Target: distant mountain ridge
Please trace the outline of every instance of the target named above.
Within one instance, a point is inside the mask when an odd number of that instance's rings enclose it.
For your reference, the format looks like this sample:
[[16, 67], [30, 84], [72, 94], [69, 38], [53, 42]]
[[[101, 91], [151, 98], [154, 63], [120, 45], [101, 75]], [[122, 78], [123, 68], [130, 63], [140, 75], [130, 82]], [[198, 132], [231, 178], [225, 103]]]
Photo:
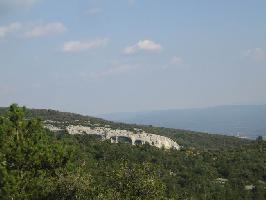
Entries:
[[152, 111], [148, 112], [126, 113], [116, 113], [100, 115], [100, 117], [110, 120], [128, 123], [144, 124], [148, 124], [156, 126], [171, 128], [176, 128], [197, 131], [220, 134], [246, 136], [249, 138], [255, 138], [260, 135], [266, 137], [266, 105], [229, 105], [225, 106], [219, 106], [206, 108], [186, 109], [180, 109]]

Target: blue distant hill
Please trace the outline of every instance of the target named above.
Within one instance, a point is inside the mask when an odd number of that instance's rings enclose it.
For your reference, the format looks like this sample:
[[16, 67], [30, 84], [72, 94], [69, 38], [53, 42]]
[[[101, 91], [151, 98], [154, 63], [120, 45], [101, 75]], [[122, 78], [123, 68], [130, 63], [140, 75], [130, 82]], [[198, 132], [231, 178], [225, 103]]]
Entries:
[[230, 106], [221, 106], [197, 109], [182, 109], [164, 110], [144, 112], [130, 113], [118, 113], [106, 114], [99, 116], [109, 120], [124, 122], [129, 123], [143, 124], [173, 128], [186, 129], [205, 132], [239, 136], [251, 138], [255, 138], [260, 135], [266, 137], [266, 105], [234, 105]]

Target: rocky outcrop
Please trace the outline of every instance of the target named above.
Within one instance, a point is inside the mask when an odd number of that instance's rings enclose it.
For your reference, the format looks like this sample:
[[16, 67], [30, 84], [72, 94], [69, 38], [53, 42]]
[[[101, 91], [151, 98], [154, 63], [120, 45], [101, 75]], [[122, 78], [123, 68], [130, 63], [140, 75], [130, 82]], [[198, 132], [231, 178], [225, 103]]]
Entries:
[[107, 126], [103, 127], [97, 127], [93, 128], [85, 126], [78, 125], [76, 126], [71, 125], [65, 128], [69, 134], [81, 134], [96, 135], [100, 136], [103, 140], [111, 140], [111, 142], [116, 143], [117, 143], [122, 140], [126, 140], [133, 145], [139, 144], [143, 144], [147, 143], [153, 146], [160, 148], [170, 149], [172, 148], [178, 150], [180, 149], [180, 147], [176, 142], [169, 138], [164, 136], [153, 134], [147, 133], [144, 131], [140, 129], [135, 129], [135, 131], [122, 130], [116, 129], [112, 129]]

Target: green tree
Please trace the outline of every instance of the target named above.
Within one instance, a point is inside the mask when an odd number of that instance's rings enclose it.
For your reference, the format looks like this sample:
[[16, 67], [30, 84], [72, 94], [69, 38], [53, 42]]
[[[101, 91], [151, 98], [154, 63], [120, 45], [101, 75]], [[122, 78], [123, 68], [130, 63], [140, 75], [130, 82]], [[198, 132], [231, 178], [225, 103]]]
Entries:
[[[49, 196], [53, 196], [54, 188], [58, 188], [58, 184], [61, 184], [63, 179], [75, 182], [78, 179], [70, 179], [71, 175], [75, 170], [71, 165], [70, 161], [73, 152], [62, 143], [49, 137], [45, 130], [44, 130], [40, 120], [36, 119], [26, 120], [24, 117], [25, 108], [21, 108], [14, 104], [10, 106], [9, 111], [6, 116], [2, 117], [0, 121], [0, 190], [0, 194], [3, 199], [45, 199]], [[80, 191], [65, 187], [65, 191], [62, 193], [57, 193], [57, 199], [61, 199], [60, 194], [67, 194], [70, 189], [74, 197], [79, 195], [73, 193], [73, 191], [78, 192]], [[89, 179], [79, 183], [81, 184], [86, 182], [86, 186]], [[64, 172], [64, 176], [62, 176], [62, 171]]]
[[113, 191], [113, 198], [115, 199], [134, 200], [138, 200], [165, 199], [165, 195], [166, 187], [161, 181], [159, 176], [159, 172], [153, 165], [149, 163], [139, 164], [135, 164], [131, 166], [126, 163], [120, 165], [120, 169], [115, 171], [108, 175], [110, 177], [110, 181], [108, 183]]

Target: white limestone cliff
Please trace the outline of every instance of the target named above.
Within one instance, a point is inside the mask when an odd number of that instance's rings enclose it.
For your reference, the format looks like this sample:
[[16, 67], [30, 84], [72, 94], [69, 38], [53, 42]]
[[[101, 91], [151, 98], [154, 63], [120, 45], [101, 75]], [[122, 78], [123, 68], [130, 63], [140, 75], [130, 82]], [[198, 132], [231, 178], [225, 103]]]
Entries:
[[106, 140], [110, 139], [111, 141], [112, 142], [117, 143], [119, 140], [119, 138], [125, 138], [129, 139], [132, 145], [139, 144], [143, 144], [147, 143], [153, 146], [160, 148], [164, 147], [166, 149], [170, 149], [172, 148], [178, 150], [180, 149], [180, 144], [179, 146], [176, 142], [169, 138], [164, 136], [153, 134], [147, 133], [144, 131], [140, 129], [135, 129], [136, 133], [132, 131], [115, 129], [115, 130], [112, 129], [107, 126], [103, 127], [97, 127], [93, 128], [85, 126], [78, 125], [76, 126], [71, 125], [65, 128], [69, 134], [81, 134], [96, 135], [101, 136], [102, 140]]

